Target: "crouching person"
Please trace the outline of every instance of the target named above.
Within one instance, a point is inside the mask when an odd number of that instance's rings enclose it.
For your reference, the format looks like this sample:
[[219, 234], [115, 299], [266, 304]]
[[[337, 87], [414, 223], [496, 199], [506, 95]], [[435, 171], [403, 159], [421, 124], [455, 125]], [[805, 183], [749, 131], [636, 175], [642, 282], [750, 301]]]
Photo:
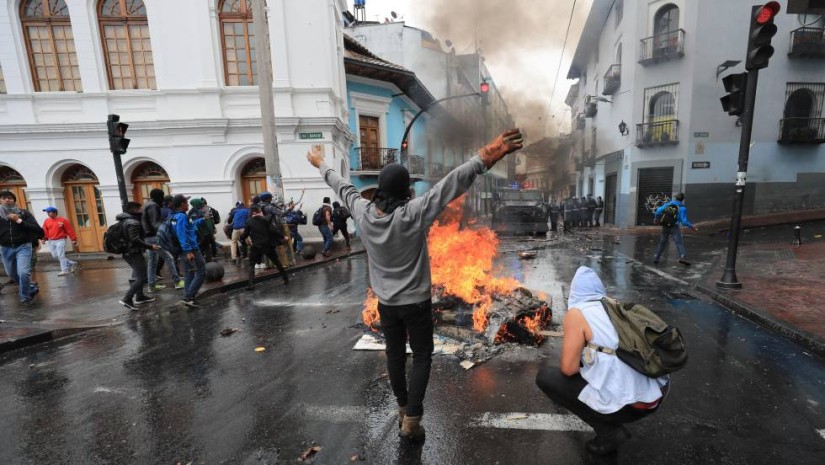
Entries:
[[263, 215], [261, 207], [257, 205], [253, 205], [250, 209], [251, 216], [248, 221], [240, 240], [245, 241], [250, 237], [252, 242], [251, 246], [248, 264], [249, 282], [247, 289], [254, 289], [255, 268], [255, 264], [260, 262], [263, 256], [267, 257], [274, 263], [280, 274], [285, 284], [289, 283], [288, 277], [283, 266], [278, 258], [276, 247], [285, 243], [284, 236], [279, 226], [276, 226], [268, 217]]
[[596, 437], [587, 441], [586, 448], [592, 454], [605, 455], [616, 451], [619, 445], [631, 437], [624, 424], [638, 420], [658, 410], [669, 382], [669, 377], [651, 378], [634, 370], [615, 355], [595, 350], [590, 346], [598, 346], [615, 350], [619, 344], [619, 337], [600, 300], [606, 296], [603, 283], [592, 268], [580, 267], [572, 280], [568, 308], [563, 324], [564, 333], [561, 352], [560, 367], [546, 366], [537, 373], [536, 384], [553, 401], [571, 411], [595, 430]]

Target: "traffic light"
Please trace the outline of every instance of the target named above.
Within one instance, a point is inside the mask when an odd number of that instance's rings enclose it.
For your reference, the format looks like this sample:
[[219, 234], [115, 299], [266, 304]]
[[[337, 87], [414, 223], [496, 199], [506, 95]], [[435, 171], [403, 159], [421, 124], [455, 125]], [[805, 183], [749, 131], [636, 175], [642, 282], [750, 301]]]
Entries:
[[769, 60], [774, 53], [774, 49], [771, 45], [771, 40], [777, 31], [777, 27], [774, 23], [774, 19], [781, 9], [780, 4], [776, 1], [771, 1], [762, 6], [754, 6], [752, 10], [748, 40], [745, 68], [750, 71], [764, 68], [768, 66]]
[[110, 149], [111, 152], [117, 154], [125, 154], [129, 145], [130, 139], [124, 138], [129, 125], [124, 123], [119, 122], [119, 115], [113, 114], [108, 115], [107, 124]]
[[488, 97], [490, 88], [490, 84], [485, 80], [484, 80], [480, 82], [479, 93], [481, 96], [482, 103], [485, 105], [487, 104], [489, 100]]
[[724, 111], [731, 115], [739, 116], [743, 113], [745, 105], [745, 91], [747, 80], [747, 73], [740, 73], [736, 74], [731, 74], [726, 76], [722, 79], [725, 90], [729, 94], [720, 98], [721, 103]]

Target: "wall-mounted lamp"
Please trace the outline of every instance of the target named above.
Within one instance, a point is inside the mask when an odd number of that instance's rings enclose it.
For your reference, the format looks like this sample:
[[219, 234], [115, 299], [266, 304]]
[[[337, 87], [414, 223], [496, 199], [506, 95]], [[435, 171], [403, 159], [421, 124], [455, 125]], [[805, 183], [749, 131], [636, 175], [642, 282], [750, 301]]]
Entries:
[[630, 132], [626, 123], [623, 120], [619, 123], [618, 128], [622, 136], [627, 136]]

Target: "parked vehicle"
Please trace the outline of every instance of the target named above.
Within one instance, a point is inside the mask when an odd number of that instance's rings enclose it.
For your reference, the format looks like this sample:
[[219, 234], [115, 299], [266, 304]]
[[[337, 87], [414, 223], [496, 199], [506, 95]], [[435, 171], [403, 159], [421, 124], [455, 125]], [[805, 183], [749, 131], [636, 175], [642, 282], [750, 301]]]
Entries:
[[536, 189], [501, 188], [494, 192], [494, 205], [492, 219], [492, 227], [496, 233], [513, 235], [530, 234], [534, 235], [545, 234], [549, 231], [549, 206], [545, 201], [542, 192]]

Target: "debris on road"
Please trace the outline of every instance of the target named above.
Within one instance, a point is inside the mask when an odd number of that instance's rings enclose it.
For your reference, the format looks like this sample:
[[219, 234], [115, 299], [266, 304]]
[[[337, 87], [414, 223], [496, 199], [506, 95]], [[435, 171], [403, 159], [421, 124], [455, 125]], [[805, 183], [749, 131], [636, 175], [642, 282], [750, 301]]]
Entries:
[[221, 336], [225, 337], [237, 332], [241, 330], [238, 328], [228, 328], [230, 327], [223, 329], [220, 333]]
[[524, 259], [532, 259], [536, 257], [537, 253], [536, 251], [519, 251], [518, 254], [519, 258]]
[[467, 360], [464, 360], [460, 362], [460, 365], [463, 369], [468, 370], [474, 366], [475, 366], [475, 363], [471, 361]]
[[263, 352], [267, 349], [265, 347], [259, 346], [254, 349], [255, 352]]
[[298, 459], [298, 461], [306, 461], [310, 459], [322, 449], [322, 447], [316, 445], [309, 448], [305, 451], [301, 455]]

